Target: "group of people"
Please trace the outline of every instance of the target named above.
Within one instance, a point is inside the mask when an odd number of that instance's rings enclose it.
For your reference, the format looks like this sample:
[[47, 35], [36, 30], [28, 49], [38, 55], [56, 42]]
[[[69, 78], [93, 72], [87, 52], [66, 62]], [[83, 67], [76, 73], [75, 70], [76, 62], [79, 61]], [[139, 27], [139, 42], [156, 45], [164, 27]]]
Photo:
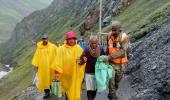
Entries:
[[107, 47], [107, 53], [99, 43], [98, 38], [96, 35], [91, 35], [89, 39], [88, 46], [86, 46], [82, 49], [79, 44], [77, 44], [76, 40], [77, 38], [76, 33], [71, 31], [66, 33], [65, 37], [65, 41], [63, 45], [59, 47], [58, 47], [50, 42], [49, 42], [47, 34], [42, 36], [42, 41], [38, 43], [37, 44], [37, 48], [33, 58], [32, 63], [35, 67], [34, 67], [37, 72], [38, 78], [38, 92], [45, 92], [44, 99], [49, 97], [50, 93], [51, 83], [53, 79], [57, 79], [61, 82], [62, 86], [62, 90], [65, 94], [66, 96], [66, 100], [81, 100], [81, 96], [82, 84], [84, 80], [84, 76], [85, 76], [85, 80], [88, 100], [94, 100], [96, 96], [97, 91], [96, 88], [88, 88], [89, 86], [88, 80], [90, 79], [94, 79], [95, 75], [95, 65], [98, 57], [102, 55], [106, 55], [104, 59], [105, 64], [106, 63], [110, 63], [115, 71], [116, 71], [116, 74], [112, 76], [111, 80], [109, 82], [109, 87], [108, 85], [109, 91], [108, 98], [111, 100], [117, 100], [116, 91], [118, 87], [118, 84], [122, 77], [125, 70], [125, 65], [127, 62], [127, 52], [128, 44], [129, 40], [127, 34], [122, 32], [121, 29], [121, 25], [119, 21], [114, 21], [112, 24], [112, 31], [107, 34], [107, 40], [108, 42]]

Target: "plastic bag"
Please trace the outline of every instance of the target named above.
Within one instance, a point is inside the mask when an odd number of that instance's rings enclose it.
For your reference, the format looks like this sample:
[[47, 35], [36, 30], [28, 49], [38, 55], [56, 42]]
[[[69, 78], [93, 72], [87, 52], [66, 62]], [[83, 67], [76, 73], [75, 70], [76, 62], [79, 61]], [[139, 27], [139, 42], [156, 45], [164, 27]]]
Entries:
[[54, 95], [60, 98], [61, 96], [62, 98], [62, 89], [61, 82], [57, 80], [53, 80], [52, 82], [52, 86], [51, 90], [53, 91], [51, 91], [53, 95]]
[[38, 89], [38, 76], [36, 72], [33, 82], [33, 83]]

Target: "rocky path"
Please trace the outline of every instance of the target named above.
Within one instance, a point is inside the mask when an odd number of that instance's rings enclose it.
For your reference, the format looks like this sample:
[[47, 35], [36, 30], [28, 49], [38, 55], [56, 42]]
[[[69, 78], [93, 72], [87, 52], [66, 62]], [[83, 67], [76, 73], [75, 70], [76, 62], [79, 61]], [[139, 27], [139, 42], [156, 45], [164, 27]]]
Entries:
[[[107, 92], [102, 92], [104, 93], [98, 93], [95, 99], [96, 100], [108, 100], [107, 97]], [[49, 98], [45, 100], [66, 100], [65, 97], [60, 98], [54, 97], [56, 96], [52, 96]], [[32, 99], [35, 100], [43, 100], [42, 96], [43, 98], [43, 94], [40, 94], [36, 96]], [[86, 92], [84, 89], [82, 96], [82, 100], [87, 100], [86, 93]]]
[[[33, 86], [32, 86], [28, 88], [24, 91], [23, 91], [15, 96], [12, 100], [43, 100], [43, 94], [39, 94], [36, 92], [36, 88]], [[108, 92], [106, 91], [105, 91], [101, 93], [97, 93], [97, 95], [95, 99], [96, 100], [108, 100], [107, 96]], [[65, 97], [59, 98], [55, 97], [57, 96], [52, 95], [50, 98], [44, 100], [46, 100], [66, 100]], [[82, 95], [82, 100], [87, 100], [86, 92], [84, 89]]]

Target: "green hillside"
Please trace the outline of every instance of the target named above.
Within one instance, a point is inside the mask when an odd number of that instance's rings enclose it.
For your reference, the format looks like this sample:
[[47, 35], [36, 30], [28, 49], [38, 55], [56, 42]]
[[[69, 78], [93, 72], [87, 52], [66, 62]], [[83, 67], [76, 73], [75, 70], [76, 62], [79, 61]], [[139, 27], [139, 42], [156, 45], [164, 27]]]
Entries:
[[[120, 14], [120, 15], [115, 17], [114, 19], [119, 20], [122, 22], [122, 26], [123, 30], [124, 30], [130, 34], [133, 40], [137, 40], [144, 36], [151, 31], [158, 29], [159, 27], [169, 19], [170, 11], [169, 13], [170, 5], [170, 1], [168, 0], [162, 0], [164, 1], [156, 0], [141, 0], [134, 2], [134, 3], [121, 13]], [[107, 27], [102, 30], [106, 31], [111, 28], [110, 27], [110, 26]]]
[[0, 3], [0, 35], [1, 35], [0, 39], [0, 43], [3, 42], [4, 42], [8, 39], [9, 39], [14, 28], [16, 23], [20, 21], [21, 21], [22, 17], [23, 18], [32, 12], [36, 10], [38, 10], [46, 7], [50, 4], [52, 0], [1, 0]]
[[[31, 84], [33, 74], [32, 69], [31, 60], [35, 49], [34, 45], [31, 44], [31, 40], [35, 37], [34, 33], [48, 33], [52, 42], [56, 42], [56, 37], [60, 37], [64, 38], [63, 33], [71, 29], [79, 33], [79, 28], [89, 13], [94, 11], [99, 4], [92, 0], [85, 1], [87, 0], [76, 0], [71, 2], [73, 3], [58, 1], [54, 1], [50, 7], [41, 11], [38, 11], [25, 18], [24, 20], [15, 27], [15, 31], [14, 31], [12, 36], [16, 38], [11, 38], [11, 41], [15, 41], [15, 44], [8, 42], [9, 45], [12, 45], [13, 48], [7, 51], [8, 54], [12, 54], [10, 56], [13, 62], [17, 62], [17, 68], [11, 73], [8, 76], [0, 85], [0, 97], [8, 99], [16, 94], [16, 92], [19, 92], [27, 87]], [[121, 21], [123, 26], [123, 30], [128, 31], [133, 41], [137, 41], [139, 39], [143, 37], [148, 33], [159, 28], [161, 26], [170, 18], [170, 0], [136, 0], [128, 7], [124, 10], [118, 15], [113, 17], [113, 19], [117, 19]], [[111, 27], [107, 26], [102, 30], [105, 32], [109, 31]], [[91, 29], [97, 32], [97, 25]], [[103, 0], [106, 4], [111, 2]], [[39, 39], [40, 34], [36, 36]], [[60, 7], [60, 3], [64, 5]], [[90, 1], [92, 3], [86, 3]], [[5, 55], [7, 53], [2, 53]]]

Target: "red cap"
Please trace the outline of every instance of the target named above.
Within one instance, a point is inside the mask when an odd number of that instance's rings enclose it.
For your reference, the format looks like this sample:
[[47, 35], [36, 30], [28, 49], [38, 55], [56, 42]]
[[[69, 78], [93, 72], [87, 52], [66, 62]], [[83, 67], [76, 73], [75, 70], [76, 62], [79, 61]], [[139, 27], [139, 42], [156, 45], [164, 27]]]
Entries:
[[76, 35], [76, 33], [72, 31], [68, 32], [66, 32], [66, 40], [72, 38], [77, 38]]

